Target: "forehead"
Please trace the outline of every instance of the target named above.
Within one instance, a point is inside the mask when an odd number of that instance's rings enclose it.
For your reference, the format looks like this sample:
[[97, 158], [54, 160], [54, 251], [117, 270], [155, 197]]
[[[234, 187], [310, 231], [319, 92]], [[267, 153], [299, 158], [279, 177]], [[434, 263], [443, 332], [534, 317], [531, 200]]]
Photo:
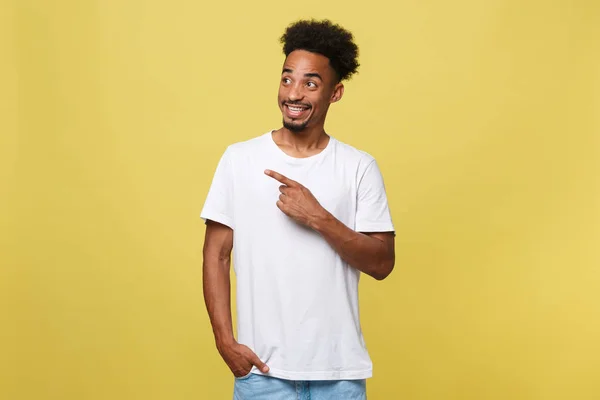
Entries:
[[307, 73], [314, 72], [318, 73], [325, 78], [325, 76], [330, 77], [335, 73], [329, 63], [329, 59], [323, 55], [303, 50], [295, 50], [289, 54], [284, 63], [283, 69], [290, 69], [296, 73]]

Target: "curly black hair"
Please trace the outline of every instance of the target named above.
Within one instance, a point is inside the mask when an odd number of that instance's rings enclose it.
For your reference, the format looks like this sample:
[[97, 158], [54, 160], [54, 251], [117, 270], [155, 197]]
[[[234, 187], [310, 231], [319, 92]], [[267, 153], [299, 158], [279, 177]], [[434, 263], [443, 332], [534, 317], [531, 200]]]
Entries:
[[283, 51], [286, 57], [292, 52], [299, 49], [321, 54], [328, 58], [331, 66], [336, 73], [339, 81], [346, 80], [356, 73], [359, 66], [358, 59], [358, 47], [353, 41], [353, 37], [352, 33], [337, 24], [333, 23], [327, 19], [320, 21], [312, 19], [313, 20], [300, 20], [288, 26], [279, 41], [283, 44]]

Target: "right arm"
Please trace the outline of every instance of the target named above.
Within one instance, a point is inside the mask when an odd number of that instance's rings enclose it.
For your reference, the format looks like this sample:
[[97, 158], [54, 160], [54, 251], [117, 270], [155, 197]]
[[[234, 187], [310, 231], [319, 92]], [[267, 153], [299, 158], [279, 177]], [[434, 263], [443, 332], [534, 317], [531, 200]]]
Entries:
[[231, 253], [233, 246], [233, 230], [228, 226], [208, 220], [206, 226], [206, 231], [203, 252], [203, 286], [204, 298], [215, 338], [217, 349], [235, 376], [243, 376], [249, 373], [253, 365], [257, 367], [264, 373], [268, 372], [268, 367], [246, 346], [237, 343], [234, 337], [231, 313], [230, 290], [230, 275]]

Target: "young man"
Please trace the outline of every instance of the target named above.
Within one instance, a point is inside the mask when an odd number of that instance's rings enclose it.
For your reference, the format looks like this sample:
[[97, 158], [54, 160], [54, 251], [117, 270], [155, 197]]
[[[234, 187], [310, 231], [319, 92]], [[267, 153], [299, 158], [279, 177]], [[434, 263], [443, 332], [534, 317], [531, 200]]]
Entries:
[[[234, 399], [366, 399], [365, 379], [372, 376], [372, 364], [364, 342], [359, 321], [358, 284], [361, 271], [381, 281], [394, 267], [394, 232], [382, 177], [373, 157], [333, 138], [325, 132], [324, 125], [329, 106], [343, 97], [345, 80], [356, 72], [358, 49], [350, 32], [328, 21], [298, 21], [288, 27], [281, 39], [286, 57], [282, 71], [278, 99], [283, 118], [283, 127], [250, 140], [229, 146], [220, 160], [201, 215], [207, 224], [204, 251], [203, 282], [205, 299], [219, 352], [235, 376]], [[238, 336], [233, 335], [230, 301], [230, 263], [232, 249], [237, 280]]]

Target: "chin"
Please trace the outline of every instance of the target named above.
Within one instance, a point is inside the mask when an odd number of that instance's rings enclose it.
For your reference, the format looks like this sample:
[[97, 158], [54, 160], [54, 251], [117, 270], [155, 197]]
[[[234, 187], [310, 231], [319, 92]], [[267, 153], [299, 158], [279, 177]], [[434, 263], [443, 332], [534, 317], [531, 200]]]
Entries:
[[291, 123], [284, 120], [283, 123], [284, 128], [285, 128], [295, 133], [299, 133], [305, 130], [307, 126], [307, 122], [299, 123]]

